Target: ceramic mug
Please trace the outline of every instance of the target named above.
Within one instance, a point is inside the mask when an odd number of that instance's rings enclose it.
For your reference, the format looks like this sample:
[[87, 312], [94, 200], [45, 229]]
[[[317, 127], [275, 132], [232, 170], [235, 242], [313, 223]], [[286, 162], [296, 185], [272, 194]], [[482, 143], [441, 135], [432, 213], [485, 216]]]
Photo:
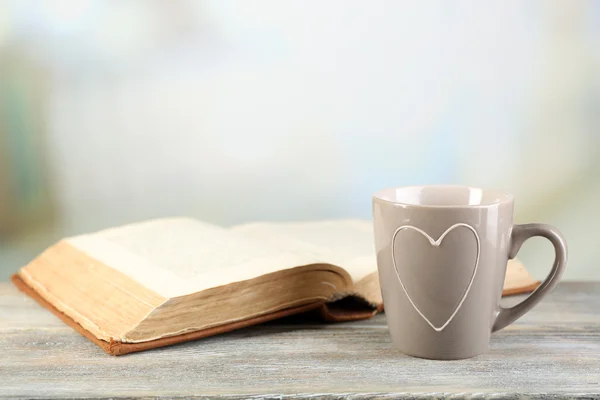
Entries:
[[[383, 189], [373, 195], [374, 232], [379, 275], [388, 326], [394, 346], [406, 354], [429, 359], [458, 359], [472, 357], [488, 350], [491, 333], [505, 327], [526, 313], [557, 285], [567, 263], [567, 245], [561, 234], [553, 227], [541, 224], [513, 225], [513, 196], [498, 191], [458, 186], [420, 186]], [[523, 243], [533, 236], [543, 236], [553, 244], [555, 252], [555, 261], [549, 276], [525, 301], [511, 308], [501, 308], [500, 303], [508, 260], [514, 258]]]

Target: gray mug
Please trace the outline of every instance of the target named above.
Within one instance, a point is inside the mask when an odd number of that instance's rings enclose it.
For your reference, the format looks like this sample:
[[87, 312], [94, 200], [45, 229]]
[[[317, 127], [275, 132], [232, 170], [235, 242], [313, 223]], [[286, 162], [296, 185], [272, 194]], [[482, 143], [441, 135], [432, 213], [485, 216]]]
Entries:
[[[406, 354], [429, 359], [461, 359], [475, 356], [488, 350], [491, 333], [505, 327], [525, 314], [556, 286], [567, 262], [567, 245], [561, 234], [553, 227], [541, 224], [513, 225], [513, 196], [498, 191], [458, 186], [422, 186], [384, 189], [373, 195], [373, 209], [375, 241], [379, 274], [388, 325], [393, 345]], [[508, 259], [514, 258], [524, 241], [534, 236], [546, 237], [554, 245], [555, 261], [549, 276], [525, 301], [511, 308], [501, 308], [500, 303]]]

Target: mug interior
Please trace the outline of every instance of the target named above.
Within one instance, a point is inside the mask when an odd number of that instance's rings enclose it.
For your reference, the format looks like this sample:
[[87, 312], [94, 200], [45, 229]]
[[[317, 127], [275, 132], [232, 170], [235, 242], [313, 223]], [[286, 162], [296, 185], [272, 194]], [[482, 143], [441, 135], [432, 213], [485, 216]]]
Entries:
[[384, 189], [375, 193], [373, 197], [376, 199], [403, 205], [440, 207], [475, 206], [487, 206], [501, 203], [513, 200], [512, 195], [500, 191], [462, 186], [437, 186], [418, 186], [391, 188]]

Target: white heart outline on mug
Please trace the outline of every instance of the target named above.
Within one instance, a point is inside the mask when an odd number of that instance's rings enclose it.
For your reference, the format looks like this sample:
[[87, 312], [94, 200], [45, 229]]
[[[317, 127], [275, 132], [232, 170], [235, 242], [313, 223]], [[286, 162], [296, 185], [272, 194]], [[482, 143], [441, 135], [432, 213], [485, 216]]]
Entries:
[[[476, 230], [471, 226], [465, 223], [457, 223], [448, 228], [436, 241], [434, 239], [421, 229], [411, 225], [404, 225], [397, 228], [392, 237], [392, 256], [393, 266], [402, 288], [412, 306], [417, 312], [435, 331], [440, 332], [447, 327], [458, 312], [467, 297], [475, 278], [479, 264], [481, 246], [480, 239]], [[477, 253], [475, 266], [469, 283], [463, 295], [456, 308], [445, 323], [440, 327], [436, 327], [421, 311], [414, 302], [401, 279], [396, 262], [395, 253], [395, 246], [396, 236], [403, 230], [411, 229], [418, 232], [427, 238], [432, 246], [439, 247], [447, 234], [458, 227], [464, 227], [470, 230], [474, 234], [477, 244]]]

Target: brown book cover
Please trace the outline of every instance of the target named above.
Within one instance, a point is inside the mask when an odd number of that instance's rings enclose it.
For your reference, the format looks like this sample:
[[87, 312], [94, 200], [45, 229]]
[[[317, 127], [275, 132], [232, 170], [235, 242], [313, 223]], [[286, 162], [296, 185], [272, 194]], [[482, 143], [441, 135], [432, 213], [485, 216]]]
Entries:
[[[289, 316], [316, 310], [320, 313], [324, 321], [333, 322], [343, 322], [370, 318], [379, 312], [383, 312], [383, 303], [373, 312], [362, 310], [350, 310], [330, 305], [324, 302], [318, 302], [275, 312], [270, 314], [203, 330], [154, 340], [140, 343], [125, 343], [113, 340], [109, 341], [100, 340], [72, 319], [53, 306], [38, 294], [21, 279], [17, 273], [12, 276], [12, 281], [16, 287], [39, 303], [42, 307], [46, 308], [68, 325], [100, 347], [108, 354], [116, 356], [153, 349], [203, 338], [224, 333]], [[539, 281], [527, 286], [505, 290], [502, 295], [513, 295], [531, 292], [539, 286]]]

